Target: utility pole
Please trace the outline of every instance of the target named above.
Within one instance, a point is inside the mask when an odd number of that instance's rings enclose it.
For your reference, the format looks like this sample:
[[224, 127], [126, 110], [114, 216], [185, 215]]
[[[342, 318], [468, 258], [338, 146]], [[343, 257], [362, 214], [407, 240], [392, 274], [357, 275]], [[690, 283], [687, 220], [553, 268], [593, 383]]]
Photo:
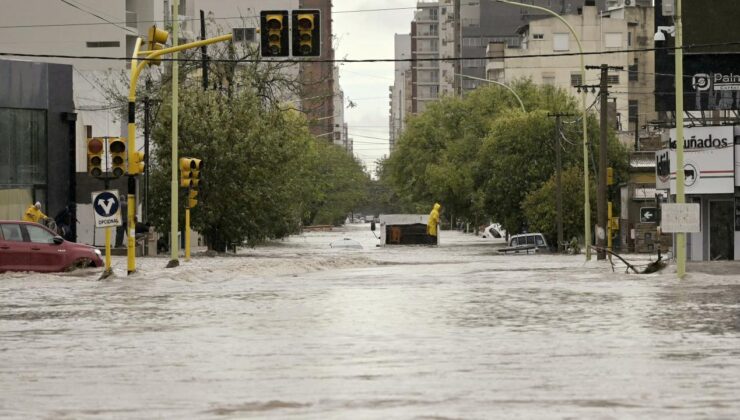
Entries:
[[547, 116], [556, 118], [555, 138], [556, 164], [556, 202], [557, 224], [557, 235], [558, 251], [562, 253], [564, 240], [563, 225], [562, 191], [562, 181], [561, 177], [562, 173], [562, 162], [561, 131], [561, 117], [574, 116], [576, 114], [566, 114], [560, 113], [550, 114]]
[[607, 158], [608, 132], [608, 91], [610, 86], [608, 84], [608, 70], [623, 70], [622, 66], [610, 66], [606, 64], [598, 66], [586, 66], [586, 69], [597, 69], [601, 71], [600, 84], [597, 86], [579, 86], [579, 89], [583, 88], [585, 89], [599, 87], [600, 102], [601, 106], [600, 121], [600, 132], [599, 155], [598, 173], [597, 202], [597, 226], [596, 233], [597, 259], [602, 260], [606, 259], [606, 237], [608, 233], [607, 174], [608, 162]]
[[[201, 48], [202, 80], [203, 89], [205, 92], [208, 88], [208, 64], [209, 58], [207, 54], [207, 46], [203, 45]], [[206, 30], [204, 12], [203, 10], [200, 10], [200, 24], [201, 40], [206, 39]]]
[[600, 133], [599, 156], [597, 198], [597, 214], [598, 226], [596, 232], [597, 256], [597, 260], [602, 260], [606, 259], [605, 246], [606, 248], [607, 220], [607, 147], [608, 123], [608, 74], [609, 66], [603, 63], [600, 67], [601, 72], [600, 87]]

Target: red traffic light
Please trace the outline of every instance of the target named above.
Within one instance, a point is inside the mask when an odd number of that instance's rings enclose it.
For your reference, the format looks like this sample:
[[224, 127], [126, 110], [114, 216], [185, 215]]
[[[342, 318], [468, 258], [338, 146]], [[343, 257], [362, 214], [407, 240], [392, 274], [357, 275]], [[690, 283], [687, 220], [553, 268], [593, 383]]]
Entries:
[[97, 154], [102, 152], [103, 148], [103, 143], [100, 139], [94, 138], [88, 141], [88, 152], [93, 154]]

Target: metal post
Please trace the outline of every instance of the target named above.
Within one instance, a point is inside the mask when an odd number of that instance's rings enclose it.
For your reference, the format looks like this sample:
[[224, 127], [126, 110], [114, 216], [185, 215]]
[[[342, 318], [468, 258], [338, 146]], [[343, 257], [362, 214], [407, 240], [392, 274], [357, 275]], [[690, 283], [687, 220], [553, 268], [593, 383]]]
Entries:
[[[190, 261], [191, 242], [190, 241], [190, 208], [188, 203], [185, 212], [185, 257], [186, 261]], [[188, 198], [190, 191], [188, 188]], [[189, 197], [188, 200], [189, 202]]]
[[[144, 197], [143, 216], [143, 220], [148, 221], [149, 186], [149, 157], [150, 135], [150, 100], [148, 94], [144, 99], [144, 185]], [[150, 80], [147, 80], [147, 88], [149, 85]]]
[[[685, 192], [684, 185], [685, 181], [684, 166], [684, 118], [683, 113], [684, 109], [683, 72], [683, 51], [682, 22], [682, 4], [681, 0], [676, 0], [675, 21], [675, 88], [676, 114], [676, 203], [685, 203]], [[682, 232], [676, 234], [677, 277], [683, 278], [686, 271], [686, 234]]]
[[558, 250], [562, 253], [562, 245], [564, 241], [563, 224], [562, 181], [561, 177], [562, 173], [562, 165], [561, 148], [560, 129], [561, 119], [560, 115], [556, 115], [556, 128], [555, 132], [556, 142], [555, 146], [556, 148], [556, 183], [557, 217], [557, 230]]
[[597, 260], [606, 260], [605, 241], [607, 234], [607, 165], [607, 146], [608, 124], [608, 64], [602, 64], [600, 68], [601, 72], [600, 89], [600, 102], [601, 106], [600, 115], [600, 132], [599, 155], [597, 198], [597, 210], [598, 228], [596, 237], [597, 249]]
[[[172, 105], [171, 128], [171, 224], [170, 241], [171, 259], [167, 266], [169, 268], [179, 266], [179, 244], [177, 239], [178, 225], [178, 164], [178, 127], [179, 75], [178, 52], [174, 52], [172, 64]], [[173, 32], [172, 36], [173, 42], [173, 47], [177, 47], [179, 36], [179, 0], [174, 0], [173, 7]]]

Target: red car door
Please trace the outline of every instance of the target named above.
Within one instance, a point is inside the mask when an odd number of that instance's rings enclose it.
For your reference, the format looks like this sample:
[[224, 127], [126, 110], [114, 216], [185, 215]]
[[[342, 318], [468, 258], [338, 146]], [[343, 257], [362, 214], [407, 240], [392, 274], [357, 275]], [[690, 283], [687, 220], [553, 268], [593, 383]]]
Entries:
[[67, 258], [66, 254], [67, 250], [63, 247], [54, 243], [53, 239], [56, 235], [50, 231], [38, 225], [30, 224], [24, 224], [23, 226], [26, 230], [30, 244], [29, 265], [29, 269], [33, 271], [61, 271], [67, 266], [66, 262]]
[[28, 255], [30, 251], [30, 243], [24, 241], [20, 223], [0, 223], [0, 271], [24, 271], [28, 270]]

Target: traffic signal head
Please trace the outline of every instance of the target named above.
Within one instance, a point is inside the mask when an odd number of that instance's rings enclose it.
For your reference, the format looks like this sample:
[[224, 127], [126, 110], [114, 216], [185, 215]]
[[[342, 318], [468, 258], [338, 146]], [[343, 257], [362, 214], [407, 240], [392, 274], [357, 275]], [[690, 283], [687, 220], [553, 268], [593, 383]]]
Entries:
[[145, 169], [145, 156], [144, 152], [140, 151], [135, 151], [132, 155], [133, 158], [129, 165], [129, 175], [135, 175], [139, 174], [144, 173]]
[[[166, 31], [158, 28], [155, 25], [149, 28], [147, 43], [148, 47], [148, 51], [154, 51], [164, 49], [164, 45], [167, 41], [170, 34]], [[159, 65], [162, 59], [158, 58], [147, 61], [149, 65]]]
[[198, 191], [194, 189], [190, 189], [188, 195], [188, 208], [193, 208], [197, 205], [198, 201], [197, 199], [198, 193]]
[[181, 173], [180, 182], [181, 187], [186, 188], [197, 188], [199, 183], [199, 175], [203, 165], [201, 159], [187, 158], [180, 158], [180, 169]]
[[261, 11], [261, 18], [260, 32], [261, 36], [261, 52], [263, 57], [289, 57], [289, 45], [288, 12], [284, 10], [280, 11]]
[[292, 16], [293, 52], [294, 57], [307, 56], [320, 56], [320, 46], [321, 42], [320, 31], [320, 10], [293, 10]]
[[607, 185], [613, 185], [614, 183], [614, 178], [613, 169], [612, 167], [608, 167], [607, 170]]
[[125, 174], [126, 152], [126, 143], [125, 139], [119, 138], [110, 138], [108, 143], [111, 159], [111, 171], [113, 176], [117, 178], [122, 176]]
[[87, 142], [87, 163], [88, 173], [92, 176], [97, 178], [103, 175], [102, 165], [103, 143], [102, 139], [98, 138], [89, 138]]

